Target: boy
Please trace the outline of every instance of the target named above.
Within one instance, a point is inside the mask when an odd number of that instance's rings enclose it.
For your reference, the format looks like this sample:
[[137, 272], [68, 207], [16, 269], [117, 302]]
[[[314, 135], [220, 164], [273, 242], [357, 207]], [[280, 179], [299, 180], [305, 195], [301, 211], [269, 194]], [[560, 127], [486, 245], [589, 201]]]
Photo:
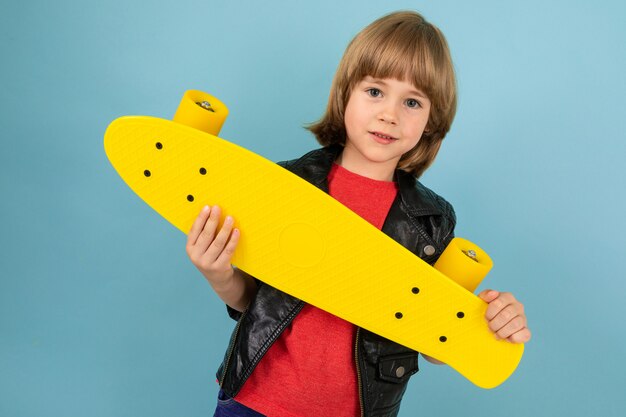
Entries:
[[[416, 180], [433, 161], [452, 122], [456, 109], [456, 90], [453, 66], [445, 39], [438, 29], [413, 12], [396, 12], [378, 19], [358, 34], [348, 46], [335, 75], [326, 112], [320, 121], [309, 127], [323, 147], [281, 165], [322, 189], [429, 263], [433, 264], [452, 238], [456, 219], [452, 205]], [[409, 377], [418, 371], [417, 361], [418, 353], [353, 325], [277, 290], [232, 267], [230, 262], [240, 236], [231, 216], [227, 216], [222, 227], [218, 229], [221, 213], [218, 206], [203, 208], [188, 236], [187, 249], [189, 257], [227, 306], [229, 314], [238, 321], [218, 376], [221, 388], [215, 416], [393, 416], [397, 414]], [[479, 295], [489, 306], [485, 317], [497, 337], [516, 343], [526, 343], [530, 338], [523, 307], [511, 294], [488, 290]]]

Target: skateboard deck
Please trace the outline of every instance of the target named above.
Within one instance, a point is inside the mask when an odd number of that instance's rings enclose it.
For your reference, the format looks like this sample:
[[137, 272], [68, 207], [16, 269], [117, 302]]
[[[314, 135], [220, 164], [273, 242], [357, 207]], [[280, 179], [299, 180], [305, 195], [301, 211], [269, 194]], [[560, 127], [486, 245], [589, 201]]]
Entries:
[[434, 268], [321, 190], [274, 163], [217, 136], [229, 110], [218, 99], [202, 92], [190, 90], [185, 93], [173, 121], [145, 116], [127, 116], [114, 120], [106, 130], [104, 143], [107, 156], [124, 181], [150, 206], [185, 234], [204, 205], [220, 204], [223, 213], [233, 215], [242, 234], [232, 263], [268, 284], [356, 325], [446, 363], [479, 387], [491, 389], [506, 380], [516, 368], [523, 353], [523, 345], [496, 340], [483, 318], [488, 305], [471, 292], [491, 268], [491, 261], [487, 254], [467, 240], [455, 238], [442, 255]]

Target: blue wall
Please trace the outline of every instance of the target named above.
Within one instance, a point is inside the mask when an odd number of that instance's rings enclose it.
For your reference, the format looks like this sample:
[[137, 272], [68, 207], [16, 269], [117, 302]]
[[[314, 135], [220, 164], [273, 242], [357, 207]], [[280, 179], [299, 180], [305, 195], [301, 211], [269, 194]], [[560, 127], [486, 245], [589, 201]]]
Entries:
[[338, 1], [107, 1], [34, 1], [5, 4], [0, 19], [1, 88], [0, 117], [0, 416], [211, 416], [217, 390], [214, 375], [233, 325], [220, 302], [185, 256], [185, 236], [155, 214], [125, 186], [107, 161], [102, 144], [104, 129], [116, 117], [133, 113], [171, 118], [184, 89], [201, 89], [220, 97], [232, 110], [221, 135], [272, 160], [294, 158], [317, 145], [301, 124], [317, 119], [323, 111], [334, 70], [347, 43], [365, 24], [390, 11], [408, 8], [418, 10], [444, 31], [450, 44], [458, 75], [460, 99], [457, 117], [436, 162], [422, 180], [454, 203], [459, 221], [457, 234], [481, 243], [497, 263], [484, 285], [512, 291], [525, 303], [533, 335], [518, 371], [503, 385], [492, 391], [478, 389], [452, 370], [425, 364], [409, 386], [401, 416], [427, 415], [538, 416], [622, 416], [624, 406], [626, 325], [624, 249], [626, 199], [624, 195], [626, 34], [624, 2], [538, 1], [514, 2]]

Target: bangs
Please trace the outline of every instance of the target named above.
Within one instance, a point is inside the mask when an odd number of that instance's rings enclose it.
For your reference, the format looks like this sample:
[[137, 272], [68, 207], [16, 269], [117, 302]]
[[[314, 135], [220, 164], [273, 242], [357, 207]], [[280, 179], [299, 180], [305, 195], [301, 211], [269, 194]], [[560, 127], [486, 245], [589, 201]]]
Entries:
[[349, 90], [353, 88], [357, 83], [367, 76], [371, 76], [375, 78], [393, 78], [411, 83], [426, 94], [431, 101], [441, 102], [446, 95], [444, 91], [449, 89], [447, 81], [450, 77], [448, 69], [450, 65], [446, 58], [447, 45], [441, 43], [442, 38], [436, 33], [437, 29], [425, 22], [418, 25], [407, 21], [382, 27], [378, 30], [368, 34], [364, 33], [365, 37], [361, 42], [355, 45], [355, 55], [359, 58], [353, 62], [354, 67], [346, 75], [350, 81]]

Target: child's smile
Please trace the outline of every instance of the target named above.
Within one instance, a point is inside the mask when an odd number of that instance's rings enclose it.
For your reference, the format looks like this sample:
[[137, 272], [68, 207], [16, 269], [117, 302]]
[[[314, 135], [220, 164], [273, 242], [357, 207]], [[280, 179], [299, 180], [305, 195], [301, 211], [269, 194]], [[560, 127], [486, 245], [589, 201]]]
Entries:
[[341, 158], [340, 164], [349, 170], [371, 178], [382, 180], [391, 180], [400, 157], [416, 146], [427, 124], [430, 111], [430, 101], [423, 92], [414, 87], [412, 83], [391, 78], [379, 79], [368, 76], [359, 82], [353, 90], [346, 106], [344, 119], [347, 135], [345, 148]]
[[388, 144], [398, 139], [380, 132], [374, 132], [376, 131], [372, 132], [368, 132], [374, 136], [373, 139], [378, 142], [384, 144]]

